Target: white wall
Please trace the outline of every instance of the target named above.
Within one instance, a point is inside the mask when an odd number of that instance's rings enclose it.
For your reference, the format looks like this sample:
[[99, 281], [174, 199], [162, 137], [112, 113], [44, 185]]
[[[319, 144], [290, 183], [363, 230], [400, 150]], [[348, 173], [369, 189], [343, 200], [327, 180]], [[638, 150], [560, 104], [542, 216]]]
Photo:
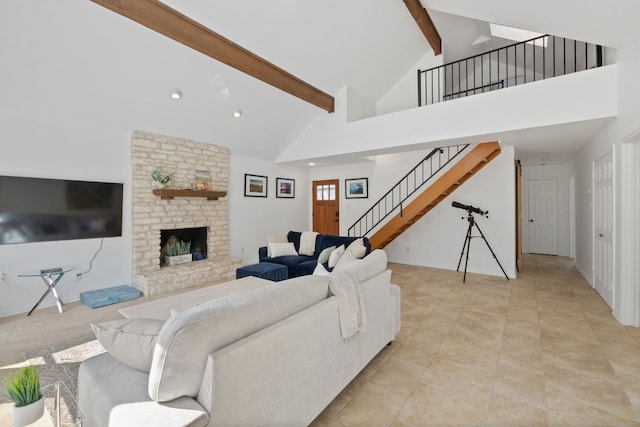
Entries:
[[[346, 89], [336, 96], [335, 113], [318, 116], [278, 158], [279, 162], [305, 161], [309, 159], [358, 153], [366, 155], [397, 151], [399, 146], [408, 151], [454, 139], [467, 139], [475, 143], [483, 136], [485, 141], [494, 134], [586, 120], [614, 117], [617, 111], [617, 65], [607, 66], [514, 87], [505, 90], [486, 93], [481, 96], [472, 96], [432, 105], [427, 108], [415, 108], [351, 122], [346, 121]], [[585, 88], [589, 89], [589, 97], [584, 97]], [[549, 104], [548, 99], [555, 99]]]
[[[310, 182], [320, 180], [335, 179], [339, 179], [339, 195], [340, 235], [347, 235], [348, 227], [364, 213], [370, 206], [372, 199], [372, 191], [376, 191], [378, 178], [375, 174], [375, 163], [371, 161], [364, 161], [359, 163], [336, 165], [338, 166], [314, 167], [309, 170]], [[369, 197], [360, 199], [345, 199], [345, 179], [362, 178], [368, 178], [368, 183]], [[311, 218], [312, 212], [310, 207], [309, 218]]]
[[[502, 154], [495, 159], [385, 249], [390, 261], [408, 264], [455, 270], [466, 233], [468, 222], [461, 220], [461, 216], [466, 216], [466, 211], [450, 207], [453, 200], [469, 204], [490, 212], [489, 218], [477, 217], [479, 225], [508, 275], [515, 278], [515, 196], [514, 147], [502, 147]], [[356, 220], [427, 154], [429, 150], [375, 156], [375, 161], [313, 169], [311, 173], [311, 180], [340, 179], [341, 191], [340, 207], [341, 213], [341, 234], [345, 234], [349, 226]], [[497, 275], [502, 275], [498, 265], [481, 239], [474, 239], [468, 268], [469, 272]], [[369, 199], [344, 199], [344, 178], [369, 178]]]
[[[88, 270], [91, 258], [100, 246], [100, 239], [93, 239], [0, 245], [0, 270], [6, 273], [6, 280], [0, 283], [0, 317], [29, 311], [46, 289], [40, 278], [18, 278], [19, 273], [64, 265], [77, 265], [77, 270], [64, 276], [57, 289], [64, 302], [78, 301], [80, 292], [131, 283], [131, 164], [130, 157], [131, 131], [116, 132], [102, 129], [93, 133], [56, 127], [51, 125], [6, 117], [0, 117], [4, 150], [10, 146], [0, 157], [0, 172], [5, 175], [119, 182], [124, 184], [123, 237], [104, 239], [103, 247], [93, 263], [91, 272], [76, 281], [75, 273]], [[229, 193], [230, 227], [230, 254], [246, 263], [257, 261], [257, 247], [264, 245], [264, 237], [270, 234], [310, 228], [310, 186], [307, 170], [260, 160], [232, 155], [230, 161]], [[244, 173], [269, 176], [268, 198], [244, 197]], [[275, 182], [277, 177], [296, 179], [295, 199], [275, 199]], [[54, 306], [54, 298], [47, 297], [40, 307]]]
[[[514, 151], [513, 147], [502, 147], [502, 153], [397, 239], [385, 248], [390, 261], [452, 270], [456, 269], [467, 231], [466, 211], [452, 207], [451, 203], [455, 201], [489, 211], [489, 218], [476, 215], [476, 221], [509, 277], [516, 277], [515, 258], [515, 184]], [[473, 238], [471, 245], [470, 256], [467, 271], [475, 273], [502, 276], [500, 268], [481, 238]], [[465, 267], [463, 259], [461, 270]], [[474, 227], [474, 236], [478, 234]]]
[[[308, 170], [291, 166], [279, 165], [267, 161], [238, 156], [232, 154], [230, 158], [230, 170], [228, 195], [230, 218], [229, 217], [230, 255], [243, 261], [243, 265], [258, 262], [258, 248], [266, 245], [266, 236], [277, 234], [285, 234], [291, 230], [301, 231], [310, 229], [311, 205], [310, 196], [311, 188]], [[268, 187], [267, 198], [251, 197], [244, 197], [244, 187], [245, 173], [268, 176]], [[295, 179], [295, 198], [276, 198], [275, 186], [277, 178]]]
[[382, 97], [376, 102], [376, 111], [378, 115], [414, 108], [418, 105], [417, 82], [417, 70], [426, 70], [443, 64], [443, 59], [444, 55], [435, 56], [432, 50], [430, 50]]
[[529, 203], [528, 183], [532, 180], [553, 179], [557, 180], [558, 200], [557, 198], [558, 216], [558, 255], [569, 257], [571, 254], [571, 222], [570, 213], [571, 209], [570, 202], [570, 178], [573, 171], [573, 165], [557, 165], [535, 166], [522, 164], [522, 219], [523, 241], [523, 253], [529, 253], [529, 238], [528, 233], [529, 225], [528, 221]]
[[[635, 172], [633, 162], [628, 162], [629, 151], [627, 144], [638, 143], [633, 139], [628, 142], [623, 142], [627, 137], [640, 127], [640, 105], [637, 98], [640, 88], [640, 81], [637, 77], [640, 73], [640, 58], [635, 41], [640, 37], [640, 28], [635, 24], [632, 34], [626, 34], [623, 45], [618, 51], [618, 79], [617, 90], [619, 99], [617, 107], [619, 116], [605, 127], [596, 137], [579, 152], [576, 163], [576, 266], [589, 282], [593, 284], [592, 275], [593, 264], [592, 175], [593, 162], [608, 152], [613, 150], [614, 168], [614, 215], [615, 219], [614, 250], [615, 255], [613, 301], [612, 312], [621, 323], [640, 327], [640, 278], [636, 272], [636, 266], [640, 251], [635, 245], [638, 231], [634, 226], [634, 222], [640, 214], [630, 198], [623, 196], [629, 192], [638, 194], [638, 187], [633, 188]], [[640, 15], [640, 2], [636, 2], [635, 12], [626, 17], [637, 20]]]
[[[103, 130], [92, 133], [66, 129], [44, 124], [6, 117], [0, 117], [0, 126], [2, 130], [3, 154], [0, 158], [0, 172], [5, 175], [30, 176], [36, 177], [117, 182], [124, 183], [123, 237], [105, 238], [102, 249], [94, 261], [91, 272], [83, 276], [81, 281], [76, 281], [76, 273], [86, 271], [93, 255], [99, 248], [101, 239], [92, 239], [0, 245], [0, 271], [6, 271], [6, 280], [0, 284], [0, 317], [28, 311], [46, 289], [40, 278], [18, 278], [19, 273], [64, 265], [76, 265], [77, 270], [64, 276], [56, 289], [65, 302], [79, 300], [79, 292], [131, 283], [131, 177], [129, 155], [130, 135], [123, 135]], [[40, 305], [44, 307], [54, 305], [53, 298], [49, 297]]]

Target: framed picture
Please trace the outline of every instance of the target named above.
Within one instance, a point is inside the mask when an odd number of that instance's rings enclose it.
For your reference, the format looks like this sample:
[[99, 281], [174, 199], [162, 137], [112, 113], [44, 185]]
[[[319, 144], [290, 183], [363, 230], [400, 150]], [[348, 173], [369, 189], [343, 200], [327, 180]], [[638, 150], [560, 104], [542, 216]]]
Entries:
[[368, 178], [357, 178], [355, 179], [345, 179], [345, 196], [347, 199], [356, 198], [368, 198]]
[[195, 172], [195, 190], [204, 190], [211, 191], [212, 187], [211, 173], [207, 170], [200, 170], [196, 169]]
[[276, 178], [276, 198], [295, 198], [295, 179], [280, 178]]
[[245, 175], [244, 197], [267, 197], [267, 188], [268, 178], [265, 176], [246, 174]]

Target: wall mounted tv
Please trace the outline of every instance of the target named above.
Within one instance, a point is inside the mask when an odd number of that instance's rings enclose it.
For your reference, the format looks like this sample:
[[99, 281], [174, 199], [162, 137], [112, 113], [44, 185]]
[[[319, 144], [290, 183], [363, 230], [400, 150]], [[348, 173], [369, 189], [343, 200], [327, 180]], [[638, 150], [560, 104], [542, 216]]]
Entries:
[[9, 176], [0, 176], [0, 244], [5, 244], [109, 237], [122, 236], [123, 183], [94, 182]]

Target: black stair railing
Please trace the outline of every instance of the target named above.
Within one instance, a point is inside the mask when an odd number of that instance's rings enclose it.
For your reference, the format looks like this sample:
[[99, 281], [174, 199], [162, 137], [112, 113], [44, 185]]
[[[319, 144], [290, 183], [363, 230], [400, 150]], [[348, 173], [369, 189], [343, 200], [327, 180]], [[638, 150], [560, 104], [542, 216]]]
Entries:
[[347, 236], [364, 236], [373, 230], [386, 218], [398, 209], [402, 214], [402, 207], [404, 202], [409, 198], [464, 150], [469, 146], [467, 145], [459, 145], [440, 147], [434, 149], [384, 195], [364, 214], [348, 229]]
[[500, 89], [603, 66], [603, 46], [555, 36], [545, 35], [426, 70], [418, 70], [418, 106], [428, 105], [458, 98]]

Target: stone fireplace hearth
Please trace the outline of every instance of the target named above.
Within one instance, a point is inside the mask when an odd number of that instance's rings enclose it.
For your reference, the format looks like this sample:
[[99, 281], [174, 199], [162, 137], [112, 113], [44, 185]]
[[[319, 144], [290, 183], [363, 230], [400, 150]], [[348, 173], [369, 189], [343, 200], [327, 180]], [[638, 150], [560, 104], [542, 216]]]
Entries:
[[[132, 136], [132, 146], [131, 150], [133, 175], [132, 186], [133, 272], [133, 285], [147, 296], [162, 294], [180, 289], [202, 286], [235, 276], [235, 271], [242, 263], [229, 255], [229, 218], [227, 197], [209, 201], [206, 197], [176, 197], [170, 200], [163, 199], [153, 194], [151, 171], [159, 165], [165, 173], [175, 173], [169, 187], [180, 189], [193, 189], [196, 170], [208, 170], [211, 175], [213, 190], [226, 192], [228, 186], [229, 148], [214, 145], [135, 131]], [[161, 267], [159, 256], [163, 243], [161, 230], [181, 230], [188, 228], [205, 228], [207, 232], [205, 246], [206, 258], [196, 262]]]

